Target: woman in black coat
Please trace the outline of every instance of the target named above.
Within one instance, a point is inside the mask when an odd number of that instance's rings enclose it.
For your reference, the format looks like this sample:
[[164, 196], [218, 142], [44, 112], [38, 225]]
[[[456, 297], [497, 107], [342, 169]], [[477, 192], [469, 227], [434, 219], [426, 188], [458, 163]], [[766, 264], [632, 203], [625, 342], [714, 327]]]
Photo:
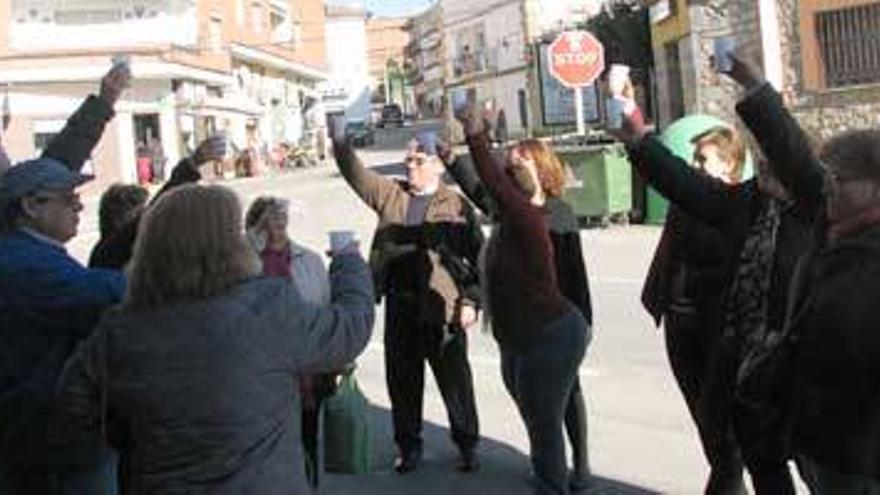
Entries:
[[[636, 112], [626, 118], [626, 126], [620, 136], [626, 143], [631, 162], [651, 185], [678, 207], [703, 223], [716, 228], [737, 260], [723, 294], [721, 343], [717, 354], [709, 365], [699, 404], [700, 411], [716, 423], [710, 428], [719, 436], [734, 428], [736, 441], [751, 475], [757, 493], [778, 494], [795, 493], [786, 462], [789, 456], [781, 424], [769, 424], [735, 399], [737, 371], [751, 344], [783, 331], [789, 284], [797, 262], [810, 243], [817, 212], [813, 205], [788, 196], [771, 174], [765, 163], [759, 163], [758, 177], [735, 185], [727, 184], [694, 169], [673, 154], [645, 130], [640, 113]], [[798, 139], [774, 144], [772, 136], [780, 122], [766, 123], [759, 115], [764, 111], [754, 102], [761, 94], [749, 93], [736, 109], [772, 161], [778, 153], [770, 147], [786, 146], [790, 156], [804, 156], [812, 152], [799, 128], [786, 131], [797, 134]], [[784, 111], [779, 103], [777, 110], [781, 115]], [[730, 75], [737, 80], [739, 72]], [[742, 63], [734, 64], [741, 71]]]
[[[543, 207], [553, 249], [555, 270], [561, 293], [580, 310], [589, 326], [593, 325], [591, 301], [588, 278], [583, 256], [578, 219], [569, 205], [561, 198], [548, 196]], [[589, 463], [587, 418], [586, 407], [579, 378], [576, 376], [565, 412], [565, 428], [572, 448], [573, 468], [570, 485], [573, 490], [585, 489], [591, 482], [591, 473]], [[470, 159], [466, 156], [453, 156], [449, 147], [444, 145], [442, 157], [449, 173], [461, 188], [463, 193], [485, 214], [496, 220], [499, 214], [476, 172]], [[524, 190], [533, 189], [535, 184], [524, 170], [519, 170], [514, 166], [508, 166], [516, 181]]]
[[[707, 376], [706, 371], [718, 352], [723, 324], [722, 296], [731, 279], [737, 253], [731, 251], [722, 232], [674, 204], [669, 209], [661, 236], [643, 289], [642, 302], [658, 326], [663, 322], [666, 350], [671, 368], [700, 436], [701, 444], [710, 467], [705, 493], [740, 493], [744, 488], [742, 461], [731, 429], [719, 435], [715, 430], [718, 422], [708, 416], [713, 410], [700, 407]], [[739, 184], [745, 159], [745, 146], [736, 131], [727, 127], [715, 127], [691, 140], [695, 144], [694, 163], [700, 170], [729, 184]]]

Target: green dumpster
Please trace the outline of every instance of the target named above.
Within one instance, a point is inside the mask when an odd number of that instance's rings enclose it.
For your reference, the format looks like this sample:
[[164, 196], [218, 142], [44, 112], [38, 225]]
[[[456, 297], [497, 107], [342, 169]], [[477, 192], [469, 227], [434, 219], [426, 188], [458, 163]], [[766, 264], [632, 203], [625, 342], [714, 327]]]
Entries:
[[658, 192], [653, 187], [648, 187], [647, 191], [646, 208], [645, 223], [658, 225], [664, 223], [669, 205], [667, 200]]
[[605, 145], [601, 146], [559, 147], [556, 151], [572, 170], [575, 180], [566, 192], [565, 199], [572, 207], [576, 215], [592, 222], [599, 222], [604, 225], [611, 221], [628, 221], [628, 216], [632, 208], [632, 171], [623, 147], [619, 145]]

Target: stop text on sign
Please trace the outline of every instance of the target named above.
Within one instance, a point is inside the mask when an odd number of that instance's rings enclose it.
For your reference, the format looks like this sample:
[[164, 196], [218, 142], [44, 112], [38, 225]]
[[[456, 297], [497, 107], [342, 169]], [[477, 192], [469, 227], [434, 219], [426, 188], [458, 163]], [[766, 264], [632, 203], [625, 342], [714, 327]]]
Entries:
[[560, 53], [554, 54], [554, 59], [553, 63], [558, 66], [569, 65], [592, 65], [598, 62], [599, 58], [599, 54], [594, 52], [588, 53]]
[[600, 41], [587, 31], [567, 31], [560, 34], [548, 47], [550, 73], [563, 85], [572, 88], [580, 88], [594, 83], [605, 69], [604, 48]]

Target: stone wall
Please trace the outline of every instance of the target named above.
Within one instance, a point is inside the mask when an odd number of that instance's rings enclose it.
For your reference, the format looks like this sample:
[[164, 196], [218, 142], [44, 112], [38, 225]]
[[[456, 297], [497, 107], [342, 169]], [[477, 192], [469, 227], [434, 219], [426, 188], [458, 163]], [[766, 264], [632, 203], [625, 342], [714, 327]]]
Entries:
[[[701, 113], [717, 116], [729, 122], [737, 122], [734, 107], [738, 93], [735, 85], [726, 78], [715, 73], [709, 65], [716, 37], [735, 35], [738, 44], [760, 64], [762, 56], [761, 24], [756, 0], [704, 0], [691, 2], [689, 9], [691, 28], [690, 35], [679, 42], [686, 110], [688, 114]], [[783, 85], [782, 90], [795, 115], [806, 129], [818, 140], [824, 140], [831, 136], [850, 129], [880, 126], [880, 85], [839, 89], [818, 92], [805, 90], [798, 0], [777, 0], [779, 28], [782, 47]], [[665, 86], [663, 52], [655, 53], [661, 88]], [[661, 116], [667, 115], [661, 101]], [[660, 118], [663, 125], [668, 124], [668, 120]]]
[[807, 132], [819, 141], [823, 141], [835, 135], [848, 130], [868, 128], [880, 128], [880, 85], [876, 85], [840, 90], [835, 90], [819, 94], [802, 94], [793, 112]]
[[872, 85], [816, 91], [806, 90], [804, 82], [804, 68], [802, 56], [803, 41], [800, 35], [800, 13], [798, 7], [798, 0], [777, 0], [779, 15], [782, 46], [785, 88], [784, 93], [795, 115], [803, 126], [816, 140], [821, 142], [835, 135], [848, 130], [872, 127], [880, 127], [880, 85]]
[[[736, 36], [738, 44], [748, 47], [749, 51], [759, 53], [761, 40], [758, 20], [757, 3], [753, 0], [707, 0], [700, 2], [691, 2], [688, 11], [690, 22], [690, 34], [679, 42], [685, 108], [687, 114], [700, 113], [713, 115], [733, 123], [736, 119], [734, 108], [737, 96], [737, 89], [733, 83], [713, 70], [709, 64], [714, 51], [714, 40], [720, 37], [732, 35]], [[658, 73], [662, 82], [663, 76], [662, 71]], [[661, 123], [666, 124], [667, 120], [661, 118]], [[663, 63], [658, 63], [658, 69], [662, 67]], [[661, 117], [664, 116], [661, 103]], [[663, 52], [656, 54], [659, 59]]]

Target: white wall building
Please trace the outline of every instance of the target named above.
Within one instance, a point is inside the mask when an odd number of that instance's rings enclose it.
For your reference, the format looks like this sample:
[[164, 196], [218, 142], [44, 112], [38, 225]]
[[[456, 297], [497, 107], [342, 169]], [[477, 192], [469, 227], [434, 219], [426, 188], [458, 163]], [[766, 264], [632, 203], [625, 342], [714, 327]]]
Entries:
[[[504, 109], [508, 132], [513, 137], [526, 135], [532, 121], [529, 111], [527, 87], [529, 66], [526, 62], [523, 0], [502, 1], [489, 4], [465, 0], [441, 0], [445, 55], [445, 91], [448, 105], [452, 105], [452, 100], [466, 96], [481, 105], [490, 104], [496, 111]], [[447, 112], [451, 130], [454, 134], [458, 131], [457, 126], [451, 125], [451, 115]]]
[[23, 159], [38, 152], [88, 94], [98, 92], [100, 78], [107, 72], [115, 55], [129, 56], [134, 81], [116, 106], [116, 114], [92, 158], [99, 179], [92, 187], [99, 191], [108, 181], [136, 182], [137, 148], [150, 137], [159, 138], [166, 161], [166, 178], [170, 167], [203, 138], [218, 130], [225, 130], [237, 145], [246, 147], [256, 134], [268, 146], [281, 141], [298, 141], [305, 133], [301, 104], [309, 99], [321, 101], [315, 86], [327, 76], [320, 70], [297, 62], [292, 49], [271, 50], [263, 40], [281, 42], [282, 34], [293, 40], [291, 2], [284, 0], [254, 1], [248, 13], [236, 11], [242, 0], [226, 0], [209, 4], [202, 0], [7, 0], [9, 4], [0, 8], [0, 81], [9, 85], [12, 125], [6, 137], [12, 155]]
[[326, 46], [329, 77], [323, 88], [325, 108], [328, 114], [344, 114], [348, 120], [368, 120], [370, 116], [370, 99], [372, 92], [368, 63], [368, 45], [366, 25], [367, 12], [363, 6], [326, 6]]

